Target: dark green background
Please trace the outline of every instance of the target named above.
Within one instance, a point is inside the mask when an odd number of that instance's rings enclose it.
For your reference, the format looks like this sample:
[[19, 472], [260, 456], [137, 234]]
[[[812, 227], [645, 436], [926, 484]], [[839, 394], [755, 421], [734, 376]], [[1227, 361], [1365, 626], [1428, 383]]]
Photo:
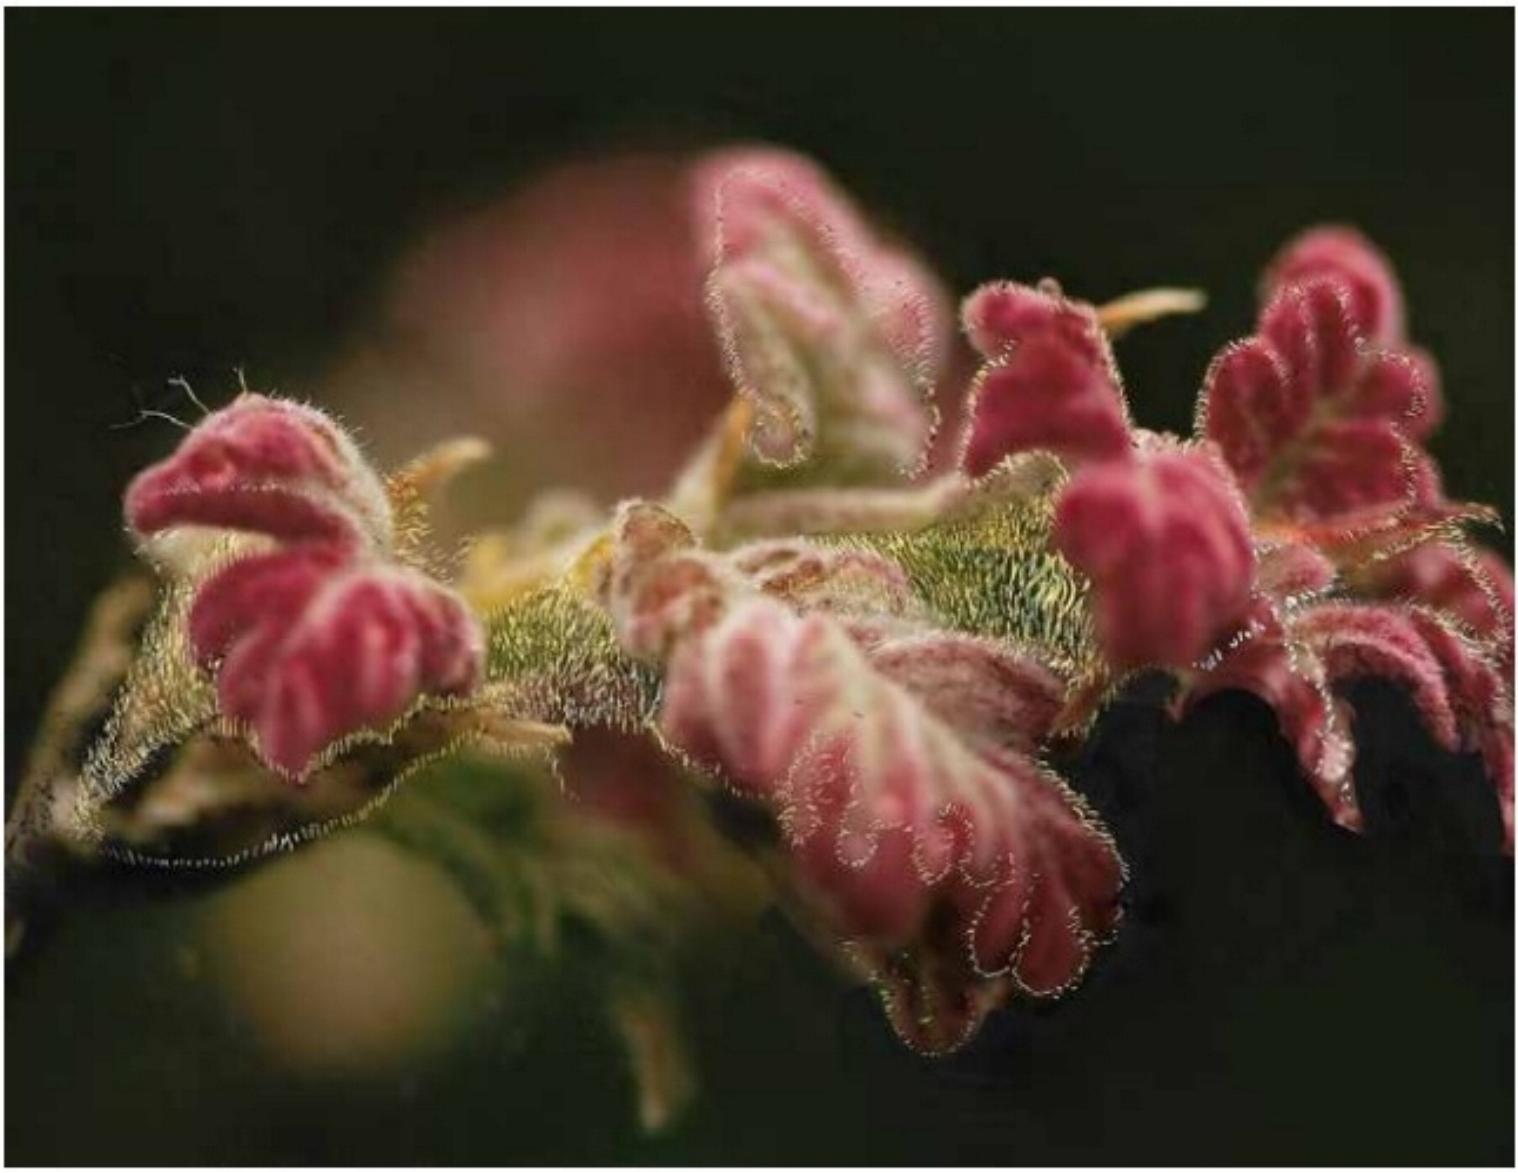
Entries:
[[[1511, 12], [1085, 12], [7, 13], [7, 771], [15, 770], [88, 601], [122, 556], [117, 496], [128, 475], [172, 441], [166, 430], [109, 431], [177, 373], [219, 389], [239, 362], [270, 384], [293, 387], [363, 315], [375, 275], [410, 233], [444, 208], [491, 192], [563, 152], [606, 144], [768, 138], [814, 153], [921, 245], [959, 290], [989, 276], [1054, 274], [1097, 297], [1158, 281], [1196, 283], [1212, 294], [1207, 313], [1125, 341], [1122, 358], [1137, 411], [1150, 426], [1185, 428], [1198, 379], [1217, 344], [1247, 330], [1257, 268], [1285, 235], [1322, 218], [1357, 221], [1394, 255], [1410, 293], [1414, 334], [1442, 360], [1452, 418], [1435, 443], [1452, 494], [1513, 506], [1513, 20]], [[930, 1065], [896, 1049], [864, 994], [841, 994], [809, 953], [778, 926], [737, 962], [700, 1020], [707, 1093], [683, 1131], [654, 1144], [632, 1135], [614, 1054], [571, 1021], [524, 1066], [481, 1049], [418, 1085], [312, 1100], [268, 1084], [190, 1010], [145, 1003], [133, 950], [152, 926], [135, 893], [99, 909], [100, 965], [12, 971], [7, 1000], [7, 1142], [11, 1160], [407, 1161], [1512, 1162], [1512, 868], [1492, 854], [1491, 810], [1473, 765], [1433, 755], [1398, 696], [1367, 697], [1374, 834], [1357, 842], [1331, 830], [1300, 787], [1263, 711], [1239, 698], [1223, 698], [1178, 731], [1123, 709], [1104, 726], [1080, 773], [1136, 865], [1131, 924], [1086, 988], [1053, 1011], [1003, 1016], [967, 1056]]]

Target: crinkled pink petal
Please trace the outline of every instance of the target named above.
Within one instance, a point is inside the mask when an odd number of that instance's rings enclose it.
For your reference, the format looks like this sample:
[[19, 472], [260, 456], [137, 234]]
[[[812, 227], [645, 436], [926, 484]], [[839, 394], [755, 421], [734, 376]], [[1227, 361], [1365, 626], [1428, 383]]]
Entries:
[[675, 641], [703, 631], [722, 615], [732, 590], [732, 581], [718, 559], [699, 550], [672, 554], [652, 565], [633, 581], [612, 616], [624, 647], [636, 657], [661, 658]]
[[1415, 441], [1429, 432], [1438, 415], [1437, 373], [1426, 355], [1378, 350], [1366, 343], [1353, 308], [1350, 286], [1331, 276], [1319, 276], [1277, 288], [1261, 313], [1259, 335], [1225, 348], [1209, 367], [1199, 404], [1198, 431], [1217, 443], [1262, 519], [1354, 529], [1414, 510], [1437, 494], [1437, 470]]
[[1510, 662], [1513, 643], [1513, 576], [1507, 564], [1495, 552], [1469, 550], [1444, 542], [1426, 542], [1405, 553], [1376, 564], [1365, 572], [1368, 590], [1378, 597], [1418, 603], [1452, 615], [1479, 637], [1494, 644]]
[[[776, 603], [754, 604], [742, 627], [725, 624], [707, 640], [693, 640], [678, 650], [666, 674], [663, 721], [667, 735], [694, 757], [706, 762], [719, 762], [732, 778], [751, 786], [776, 786], [801, 748], [809, 727], [804, 697], [784, 694], [795, 672], [793, 661], [796, 655], [793, 616]], [[715, 704], [718, 697], [730, 701], [719, 711]], [[746, 719], [741, 707], [749, 706], [754, 719]]]
[[1091, 305], [1065, 296], [1051, 280], [1036, 287], [1013, 282], [992, 282], [981, 286], [966, 298], [961, 308], [961, 322], [968, 338], [983, 357], [992, 360], [1003, 358], [1017, 346], [1036, 337], [1057, 337], [1094, 367], [1104, 369], [1115, 385], [1118, 379], [1110, 344]]
[[1205, 697], [1228, 690], [1248, 691], [1269, 705], [1306, 778], [1336, 824], [1355, 831], [1364, 824], [1350, 774], [1354, 753], [1345, 708], [1330, 696], [1323, 664], [1308, 649], [1293, 646], [1272, 609], [1258, 606], [1223, 653], [1201, 670], [1191, 675], [1176, 707], [1182, 714]]
[[1286, 363], [1287, 376], [1314, 402], [1344, 395], [1351, 391], [1365, 344], [1350, 307], [1348, 293], [1342, 283], [1330, 279], [1318, 279], [1281, 288], [1261, 310], [1258, 335], [1273, 347]]
[[1404, 300], [1396, 273], [1386, 256], [1356, 229], [1335, 224], [1310, 228], [1288, 242], [1268, 265], [1261, 286], [1262, 301], [1267, 301], [1281, 288], [1320, 277], [1338, 278], [1348, 287], [1350, 309], [1366, 338], [1379, 344], [1398, 344], [1404, 339]]
[[1162, 450], [1143, 453], [1132, 461], [1085, 467], [1067, 486], [1057, 502], [1054, 542], [1063, 555], [1091, 579], [1099, 638], [1110, 660], [1119, 667], [1154, 665], [1184, 666], [1202, 657], [1245, 611], [1255, 564], [1247, 516], [1224, 470], [1202, 451]]
[[800, 155], [772, 148], [752, 147], [724, 150], [707, 157], [695, 170], [692, 183], [698, 236], [704, 245], [707, 263], [716, 270], [757, 258], [772, 261], [799, 239], [828, 280], [801, 295], [802, 303], [825, 296], [830, 286], [853, 285], [883, 341], [908, 367], [924, 357], [933, 358], [941, 352], [949, 327], [943, 292], [935, 276], [907, 253], [882, 246], [853, 203], [814, 162]]
[[1511, 705], [1507, 683], [1489, 653], [1438, 613], [1412, 607], [1405, 612], [1408, 621], [1442, 668], [1452, 709], [1457, 721], [1463, 749], [1476, 748], [1480, 731], [1492, 723], [1511, 722]]
[[124, 505], [128, 525], [141, 536], [178, 526], [195, 525], [261, 533], [278, 539], [387, 544], [390, 539], [391, 516], [383, 487], [342, 429], [315, 408], [247, 393], [195, 426], [170, 457], [142, 471], [127, 488]]
[[1388, 420], [1412, 438], [1423, 438], [1433, 431], [1442, 413], [1436, 363], [1425, 351], [1409, 349], [1379, 349], [1371, 346], [1352, 307], [1352, 292], [1342, 282], [1323, 278], [1282, 287], [1261, 311], [1260, 334], [1289, 363], [1289, 375], [1314, 402], [1335, 398], [1343, 414]]
[[1115, 388], [1103, 371], [1055, 335], [1037, 336], [1017, 345], [1008, 357], [984, 368], [974, 384], [961, 466], [971, 476], [983, 476], [1009, 455], [1030, 450], [1047, 450], [1071, 463], [1117, 459], [1127, 454], [1130, 444], [1128, 429]]
[[1028, 450], [1050, 450], [1070, 464], [1126, 456], [1131, 444], [1121, 387], [1108, 342], [1090, 306], [1064, 298], [1059, 292], [1009, 283], [996, 283], [981, 288], [967, 299], [961, 313], [968, 337], [988, 360], [973, 384], [960, 466], [972, 476], [984, 475], [1009, 455]]
[[1461, 749], [1479, 751], [1485, 770], [1494, 786], [1504, 829], [1504, 851], [1513, 853], [1513, 712], [1509, 664], [1459, 630], [1441, 614], [1421, 609], [1408, 610], [1409, 619], [1442, 667], [1461, 737]]
[[1442, 421], [1443, 407], [1438, 367], [1432, 356], [1422, 349], [1401, 351], [1372, 351], [1363, 359], [1349, 407], [1357, 415], [1394, 420], [1410, 439], [1422, 441], [1434, 432]]
[[1279, 508], [1303, 520], [1372, 518], [1389, 506], [1406, 507], [1416, 500], [1415, 476], [1418, 454], [1397, 427], [1381, 419], [1348, 419], [1322, 423], [1315, 431], [1313, 444], [1302, 454], [1291, 479], [1281, 483], [1273, 498]]
[[1407, 688], [1427, 729], [1445, 749], [1479, 751], [1496, 790], [1511, 851], [1512, 800], [1511, 753], [1513, 719], [1509, 687], [1488, 652], [1436, 613], [1425, 609], [1336, 602], [1316, 604], [1293, 612], [1283, 624], [1273, 609], [1262, 603], [1243, 630], [1215, 659], [1189, 678], [1178, 707], [1183, 710], [1204, 696], [1233, 687], [1252, 692], [1272, 706], [1308, 777], [1338, 823], [1358, 830], [1361, 820], [1348, 773], [1353, 754], [1347, 707], [1329, 697], [1329, 685], [1365, 676], [1391, 680]]
[[934, 1007], [977, 1006], [974, 1019], [958, 1018], [926, 1033], [940, 1045], [956, 1044], [990, 1006], [966, 992], [1007, 973], [1031, 991], [1054, 992], [1080, 976], [1096, 938], [1114, 925], [1123, 867], [1107, 838], [1074, 794], [1026, 758], [1006, 750], [980, 752], [911, 692], [881, 674], [833, 620], [821, 615], [802, 617], [767, 599], [751, 597], [700, 638], [681, 646], [669, 668], [662, 724], [667, 738], [725, 775], [739, 791], [768, 808], [780, 823], [798, 891], [836, 933], [850, 940], [870, 971], [893, 989], [909, 983]]
[[1292, 380], [1283, 359], [1267, 341], [1255, 337], [1228, 345], [1213, 361], [1205, 377], [1202, 401], [1205, 413], [1200, 431], [1219, 446], [1244, 489], [1252, 492], [1260, 482], [1276, 453], [1303, 428], [1312, 410], [1312, 401], [1304, 386]]
[[216, 661], [218, 700], [223, 715], [250, 725], [262, 758], [272, 767], [292, 777], [302, 777], [322, 750], [353, 732], [392, 724], [421, 694], [464, 695], [478, 685], [483, 666], [483, 640], [477, 624], [460, 598], [420, 573], [379, 563], [331, 564], [324, 552], [297, 548], [236, 563], [209, 580], [194, 603], [189, 625], [197, 654]]
[[342, 548], [317, 544], [303, 544], [288, 549], [241, 558], [208, 578], [197, 591], [187, 620], [191, 647], [199, 664], [213, 668], [254, 623], [267, 623], [277, 636], [283, 634], [327, 578], [347, 564], [349, 558]]
[[1444, 748], [1455, 749], [1459, 744], [1458, 726], [1443, 666], [1424, 638], [1411, 615], [1405, 610], [1389, 607], [1349, 603], [1322, 603], [1304, 612], [1292, 622], [1293, 636], [1310, 646], [1323, 663], [1329, 679], [1334, 682], [1360, 677], [1376, 677], [1392, 680], [1407, 688], [1427, 729]]
[[1119, 911], [1115, 897], [1122, 878], [1121, 864], [1110, 844], [1097, 837], [1083, 812], [1078, 818], [1071, 812], [1072, 793], [1056, 777], [1034, 765], [1028, 758], [1005, 752], [988, 755], [993, 764], [1018, 780], [1025, 808], [1023, 820], [1037, 832], [1029, 836], [1021, 861], [1012, 857], [1009, 880], [987, 898], [961, 879], [959, 894], [965, 908], [973, 907], [972, 961], [980, 973], [997, 973], [1005, 965], [1020, 989], [1041, 997], [1062, 992], [1085, 971], [1093, 941], [1102, 939], [1116, 927]]

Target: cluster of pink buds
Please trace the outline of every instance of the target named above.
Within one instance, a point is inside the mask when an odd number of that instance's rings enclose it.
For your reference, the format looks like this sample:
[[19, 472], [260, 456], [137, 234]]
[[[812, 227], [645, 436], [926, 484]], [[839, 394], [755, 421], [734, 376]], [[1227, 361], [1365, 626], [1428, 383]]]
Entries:
[[1055, 540], [1061, 552], [1093, 581], [1100, 636], [1114, 667], [1181, 666], [1204, 654], [1247, 604], [1254, 563], [1247, 513], [1229, 477], [1212, 453], [1132, 431], [1110, 345], [1092, 306], [1065, 298], [1053, 284], [1038, 288], [1002, 283], [983, 287], [966, 300], [965, 331], [986, 361], [974, 384], [961, 466], [972, 476], [983, 475], [1013, 454], [1036, 450], [1053, 452], [1072, 474], [1058, 501]]
[[305, 405], [246, 394], [196, 427], [169, 458], [141, 472], [125, 493], [127, 525], [142, 539], [191, 527], [262, 538], [201, 555], [221, 564], [197, 583], [188, 618], [189, 641], [197, 660], [216, 675], [218, 704], [223, 717], [246, 724], [261, 759], [281, 773], [301, 778], [325, 750], [354, 732], [383, 729], [403, 716], [422, 694], [454, 695], [471, 692], [481, 680], [484, 642], [478, 622], [460, 598], [419, 570], [403, 564], [394, 554], [391, 509], [384, 487], [345, 432], [326, 415]]
[[[900, 483], [922, 464], [937, 421], [927, 395], [947, 367], [949, 304], [937, 280], [906, 252], [882, 240], [814, 164], [780, 151], [722, 151], [693, 169], [694, 217], [710, 268], [706, 297], [738, 399], [664, 502], [627, 501], [555, 545], [480, 580], [477, 608], [401, 556], [388, 492], [338, 425], [313, 408], [247, 394], [200, 423], [169, 458], [142, 473], [126, 492], [127, 523], [153, 554], [195, 557], [187, 643], [215, 680], [220, 715], [245, 728], [265, 763], [296, 778], [365, 730], [384, 732], [428, 699], [469, 694], [482, 684], [486, 630], [513, 654], [527, 618], [567, 612], [512, 610], [522, 597], [595, 612], [595, 623], [533, 653], [537, 684], [577, 672], [588, 696], [599, 673], [656, 680], [634, 728], [771, 817], [770, 871], [793, 913], [881, 989], [896, 1030], [924, 1051], [955, 1047], [1011, 995], [1051, 995], [1074, 984], [1118, 921], [1125, 866], [1094, 812], [1044, 764], [1049, 745], [1086, 727], [1093, 710], [1135, 672], [1160, 670], [1176, 680], [1175, 713], [1222, 689], [1249, 690], [1271, 705], [1305, 775], [1340, 826], [1358, 829], [1352, 716], [1340, 686], [1369, 675], [1401, 684], [1441, 747], [1480, 755], [1496, 789], [1509, 851], [1513, 839], [1512, 576], [1501, 560], [1468, 544], [1462, 528], [1493, 513], [1446, 499], [1427, 441], [1443, 410], [1434, 360], [1407, 342], [1403, 294], [1385, 257], [1349, 229], [1316, 229], [1295, 240], [1267, 268], [1255, 335], [1226, 347], [1206, 371], [1192, 440], [1135, 428], [1113, 353], [1110, 313], [1043, 284], [988, 283], [964, 300], [961, 325], [981, 364], [969, 387], [955, 470], [923, 486]], [[1081, 651], [1010, 631], [1003, 616], [1058, 614]], [[972, 558], [949, 549], [972, 526], [1022, 509], [1020, 534], [984, 527]], [[1016, 560], [1042, 566], [1044, 593], [1021, 585]], [[585, 724], [627, 726], [626, 713], [589, 715]], [[209, 528], [212, 544], [163, 538]], [[1048, 477], [1007, 476], [1036, 464]]]
[[1453, 523], [1485, 512], [1444, 500], [1434, 460], [1421, 446], [1441, 414], [1435, 363], [1403, 339], [1403, 296], [1389, 265], [1363, 238], [1343, 228], [1304, 233], [1268, 269], [1258, 335], [1225, 348], [1207, 372], [1198, 414], [1198, 447], [1131, 430], [1111, 354], [1092, 307], [1066, 300], [1053, 288], [989, 285], [966, 301], [965, 329], [988, 363], [977, 379], [962, 463], [975, 476], [1017, 451], [1042, 448], [1058, 455], [1072, 475], [1059, 498], [1053, 541], [1091, 580], [1102, 648], [1112, 668], [1161, 667], [1176, 673], [1185, 687], [1181, 704], [1226, 687], [1253, 691], [1274, 707], [1309, 779], [1342, 825], [1360, 824], [1352, 782], [1353, 744], [1346, 705], [1330, 691], [1335, 683], [1374, 674], [1406, 685], [1432, 735], [1448, 749], [1480, 752], [1499, 792], [1509, 848], [1512, 834], [1512, 713], [1506, 674], [1512, 655], [1511, 575], [1498, 559], [1466, 548]]
[[1512, 573], [1495, 556], [1478, 554], [1465, 543], [1455, 523], [1490, 515], [1483, 508], [1446, 501], [1435, 461], [1422, 445], [1443, 415], [1435, 362], [1405, 341], [1402, 293], [1388, 262], [1367, 240], [1344, 228], [1311, 230], [1289, 244], [1267, 270], [1257, 335], [1223, 349], [1208, 371], [1198, 410], [1198, 429], [1218, 445], [1247, 497], [1263, 561], [1244, 638], [1233, 641], [1188, 682], [1191, 695], [1226, 687], [1252, 690], [1275, 708], [1305, 770], [1339, 823], [1355, 828], [1361, 822], [1349, 773], [1353, 749], [1346, 707], [1329, 690], [1334, 683], [1361, 676], [1380, 676], [1405, 685], [1431, 735], [1447, 749], [1479, 752], [1498, 791], [1508, 851], [1512, 847], [1513, 721], [1510, 680], [1513, 642]]
[[890, 559], [796, 542], [761, 543], [722, 554], [703, 552], [679, 521], [650, 504], [632, 504], [618, 513], [613, 556], [600, 589], [626, 646], [667, 663], [661, 729], [670, 742], [776, 816], [785, 875], [797, 899], [882, 987], [893, 1022], [904, 1038], [928, 1052], [956, 1047], [1012, 987], [1034, 994], [1058, 993], [1079, 979], [1097, 942], [1116, 926], [1123, 866], [1107, 834], [1076, 794], [1038, 763], [1036, 754], [1061, 704], [1062, 682], [1035, 659], [1015, 650], [914, 621], [910, 590]]

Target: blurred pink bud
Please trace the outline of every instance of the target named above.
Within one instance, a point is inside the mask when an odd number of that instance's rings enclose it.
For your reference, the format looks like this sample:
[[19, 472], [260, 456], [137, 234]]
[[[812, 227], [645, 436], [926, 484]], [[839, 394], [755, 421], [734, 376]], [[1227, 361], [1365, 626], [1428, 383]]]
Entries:
[[1120, 383], [1108, 343], [1090, 306], [1063, 298], [1058, 292], [1007, 283], [984, 286], [966, 300], [962, 315], [969, 338], [988, 360], [972, 387], [961, 465], [971, 476], [983, 475], [1012, 453], [1037, 449], [1051, 451], [1069, 463], [1119, 458], [1127, 453], [1131, 443]]
[[283, 541], [316, 540], [354, 545], [390, 542], [391, 518], [383, 486], [345, 432], [328, 415], [302, 404], [246, 393], [193, 428], [170, 457], [140, 472], [125, 492], [124, 506], [127, 524], [141, 536], [180, 526], [202, 526], [264, 534]]
[[362, 729], [382, 727], [403, 716], [421, 694], [466, 694], [478, 685], [484, 660], [483, 634], [463, 601], [440, 584], [392, 559], [389, 508], [382, 484], [345, 433], [323, 414], [300, 405], [246, 394], [193, 429], [170, 457], [139, 474], [126, 493], [127, 521], [143, 538], [183, 524], [255, 532], [285, 544], [274, 552], [250, 554], [213, 572], [197, 586], [188, 617], [190, 645], [198, 661], [215, 674], [221, 714], [250, 726], [262, 760], [288, 776], [302, 777], [327, 746]]
[[1292, 623], [1292, 636], [1309, 646], [1322, 663], [1331, 683], [1362, 677], [1374, 677], [1398, 683], [1407, 689], [1428, 731], [1442, 747], [1453, 750], [1460, 744], [1457, 723], [1443, 667], [1409, 614], [1396, 608], [1351, 603], [1324, 603], [1303, 611]]
[[1062, 492], [1057, 505], [1054, 540], [1061, 553], [1092, 580], [1099, 637], [1110, 661], [1118, 667], [1185, 666], [1203, 656], [1242, 614], [1248, 604], [1255, 562], [1247, 515], [1225, 469], [1206, 452], [1158, 449], [1139, 453], [1133, 461], [1100, 463], [1081, 470]]
[[1282, 288], [1321, 277], [1338, 278], [1348, 290], [1350, 308], [1362, 334], [1371, 342], [1381, 345], [1399, 345], [1404, 339], [1404, 305], [1400, 284], [1390, 260], [1356, 228], [1339, 225], [1325, 225], [1306, 230], [1285, 244], [1267, 266], [1261, 284], [1261, 301], [1268, 302]]
[[[982, 742], [979, 749], [908, 690], [882, 674], [834, 621], [822, 615], [803, 617], [768, 599], [750, 597], [705, 634], [681, 647], [668, 669], [663, 727], [670, 740], [725, 775], [740, 792], [767, 807], [778, 818], [799, 890], [876, 971], [908, 969], [912, 985], [935, 984], [932, 1006], [975, 1006], [974, 1016], [932, 1033], [936, 1045], [955, 1046], [991, 1006], [966, 992], [1008, 974], [1030, 992], [1055, 993], [1080, 977], [1096, 940], [1114, 926], [1123, 867], [1106, 835], [1075, 795], [1026, 757]], [[983, 698], [961, 716], [984, 733], [1010, 710], [997, 699]], [[916, 671], [941, 680], [948, 674], [919, 660]], [[908, 676], [908, 657], [897, 657], [896, 668]], [[969, 689], [978, 672], [972, 668], [960, 683]]]
[[1322, 278], [1280, 289], [1262, 312], [1259, 335], [1225, 348], [1209, 367], [1200, 402], [1198, 430], [1218, 444], [1260, 516], [1309, 523], [1383, 515], [1415, 505], [1424, 494], [1421, 467], [1432, 461], [1412, 440], [1427, 433], [1433, 392], [1427, 382], [1429, 368], [1405, 354], [1373, 349], [1365, 342], [1351, 308], [1348, 288], [1336, 279]]
[[676, 153], [627, 151], [558, 163], [499, 199], [438, 223], [397, 260], [366, 336], [356, 338], [345, 360], [323, 386], [323, 402], [341, 404], [383, 459], [398, 462], [423, 446], [466, 431], [511, 446], [513, 460], [476, 471], [449, 508], [479, 524], [521, 506], [543, 484], [575, 483], [601, 500], [661, 490], [672, 469], [701, 438], [732, 395], [702, 302], [703, 264], [690, 209], [691, 159]]
[[756, 415], [750, 440], [761, 457], [783, 466], [804, 461], [819, 442], [840, 456], [913, 472], [923, 459], [935, 426], [929, 399], [944, 362], [949, 320], [945, 295], [935, 279], [912, 258], [877, 239], [848, 200], [813, 163], [795, 154], [766, 148], [739, 148], [716, 153], [697, 167], [694, 183], [696, 220], [710, 266], [708, 302], [734, 383], [753, 403]]

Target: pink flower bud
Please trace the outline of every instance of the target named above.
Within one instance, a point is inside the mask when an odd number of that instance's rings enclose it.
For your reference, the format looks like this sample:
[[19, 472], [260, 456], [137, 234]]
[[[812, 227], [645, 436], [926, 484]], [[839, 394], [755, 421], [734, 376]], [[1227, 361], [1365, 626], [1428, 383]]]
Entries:
[[1112, 462], [1085, 467], [1066, 487], [1057, 504], [1054, 540], [1061, 553], [1092, 580], [1099, 637], [1112, 664], [1122, 667], [1153, 665], [1184, 666], [1203, 656], [1242, 614], [1249, 600], [1254, 561], [1247, 515], [1224, 469], [1202, 451], [1157, 450], [1144, 452], [1130, 462]]
[[195, 427], [170, 457], [139, 474], [125, 494], [128, 522], [143, 538], [185, 524], [258, 533], [283, 544], [272, 552], [251, 554], [211, 572], [197, 587], [188, 616], [190, 646], [201, 665], [215, 673], [221, 715], [248, 726], [261, 758], [274, 769], [300, 779], [328, 746], [363, 729], [380, 729], [405, 715], [420, 695], [463, 695], [478, 686], [484, 662], [483, 635], [460, 597], [392, 557], [390, 509], [382, 485], [345, 433], [316, 409], [247, 394]]
[[1115, 384], [1118, 379], [1110, 345], [1091, 304], [1066, 297], [1055, 282], [1047, 279], [1035, 287], [1008, 281], [986, 283], [967, 296], [961, 308], [961, 322], [967, 336], [978, 352], [989, 361], [1003, 358], [1019, 345], [1036, 337], [1056, 336], [1093, 367], [1106, 367]]
[[302, 404], [247, 393], [195, 426], [170, 457], [144, 470], [128, 485], [124, 504], [127, 524], [141, 536], [180, 526], [201, 526], [264, 534], [284, 541], [314, 540], [355, 545], [388, 545], [391, 534], [390, 510], [382, 485], [345, 432], [325, 414]]
[[235, 563], [208, 581], [197, 596], [189, 618], [196, 657], [216, 671], [218, 702], [223, 715], [251, 726], [262, 760], [290, 777], [303, 777], [320, 753], [337, 740], [363, 729], [381, 730], [403, 716], [420, 695], [464, 695], [479, 685], [484, 655], [481, 631], [460, 598], [419, 572], [395, 565], [370, 562], [332, 565], [321, 550], [292, 549]]

